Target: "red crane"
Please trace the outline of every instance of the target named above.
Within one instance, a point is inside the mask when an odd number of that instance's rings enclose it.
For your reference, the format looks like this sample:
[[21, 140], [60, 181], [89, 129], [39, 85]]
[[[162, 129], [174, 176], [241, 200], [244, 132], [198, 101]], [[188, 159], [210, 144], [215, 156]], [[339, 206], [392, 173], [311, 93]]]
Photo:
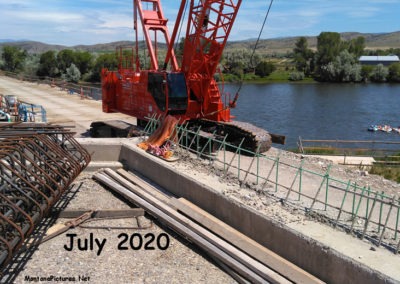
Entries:
[[[248, 124], [231, 122], [230, 107], [229, 102], [223, 102], [220, 90], [214, 77], [229, 35], [241, 4], [242, 0], [198, 0], [182, 1], [179, 10], [173, 32], [170, 37], [160, 0], [134, 0], [134, 27], [136, 38], [134, 55], [127, 61], [123, 49], [119, 50], [120, 63], [117, 71], [102, 70], [103, 112], [119, 111], [137, 117], [138, 121], [143, 121], [155, 114], [162, 115], [171, 115], [179, 119], [180, 123], [189, 122], [213, 127], [217, 126], [220, 132], [229, 134], [231, 143], [243, 136], [247, 136], [246, 148], [255, 150], [261, 142], [261, 150], [268, 150], [271, 145], [271, 137], [267, 132]], [[180, 66], [174, 48], [183, 15], [187, 4], [189, 8], [183, 51]], [[139, 34], [138, 23], [139, 19], [141, 24], [150, 60], [149, 68], [141, 68], [145, 64], [139, 60]], [[168, 49], [162, 62], [159, 58], [159, 37]]]

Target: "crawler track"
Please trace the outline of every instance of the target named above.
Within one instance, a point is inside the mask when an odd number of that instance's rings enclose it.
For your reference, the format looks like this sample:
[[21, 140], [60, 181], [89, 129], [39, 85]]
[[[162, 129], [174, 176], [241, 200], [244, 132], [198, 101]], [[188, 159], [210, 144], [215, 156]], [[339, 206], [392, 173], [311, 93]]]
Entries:
[[262, 153], [268, 151], [271, 147], [272, 143], [272, 139], [271, 135], [267, 131], [252, 124], [244, 122], [239, 121], [225, 122], [217, 122], [203, 119], [198, 121], [194, 122], [194, 124], [200, 124], [203, 130], [208, 132], [212, 132], [216, 131], [216, 134], [223, 136], [227, 135], [227, 142], [237, 146], [241, 144], [243, 137], [244, 139], [241, 147], [252, 152], [256, 152], [257, 150]]

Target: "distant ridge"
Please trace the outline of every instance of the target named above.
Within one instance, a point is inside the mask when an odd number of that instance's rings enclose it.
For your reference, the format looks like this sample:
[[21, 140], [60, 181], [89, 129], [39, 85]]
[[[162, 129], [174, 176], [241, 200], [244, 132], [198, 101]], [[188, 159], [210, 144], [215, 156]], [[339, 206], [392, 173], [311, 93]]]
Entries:
[[[4, 39], [0, 39], [0, 47], [7, 45], [16, 46], [26, 50], [29, 53], [42, 53], [51, 50], [59, 51], [65, 49], [79, 50], [93, 52], [105, 52], [114, 51], [119, 46], [133, 46], [134, 42], [132, 41], [119, 41], [115, 42], [90, 45], [78, 45], [69, 47], [61, 45], [53, 45], [35, 41], [17, 41]], [[348, 32], [340, 33], [342, 39], [347, 40], [361, 36], [365, 37], [367, 49], [377, 49], [400, 48], [400, 31], [387, 33], [368, 33]], [[300, 36], [288, 37], [268, 39], [261, 40], [258, 45], [257, 49], [261, 54], [281, 53], [285, 53], [293, 50], [296, 42]], [[227, 44], [226, 51], [241, 49], [253, 49], [256, 39], [248, 39], [250, 40], [230, 41]], [[316, 49], [317, 43], [317, 36], [304, 36], [307, 38], [309, 48]], [[166, 46], [160, 45], [161, 49]], [[141, 42], [141, 46], [145, 43]]]

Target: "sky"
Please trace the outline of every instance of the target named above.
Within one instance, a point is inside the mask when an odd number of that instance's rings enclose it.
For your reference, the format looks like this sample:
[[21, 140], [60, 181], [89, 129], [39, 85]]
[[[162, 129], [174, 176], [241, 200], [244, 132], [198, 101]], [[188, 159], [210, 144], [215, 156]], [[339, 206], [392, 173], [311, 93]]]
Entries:
[[[0, 0], [0, 39], [23, 40], [32, 40], [52, 44], [71, 46], [82, 44], [86, 45], [111, 42], [122, 40], [134, 40], [133, 23], [133, 7], [132, 0], [35, 0]], [[400, 9], [400, 0], [273, 0], [272, 7], [261, 36], [262, 39], [296, 36], [318, 36], [322, 31], [376, 33], [400, 31], [399, 13]], [[251, 39], [258, 37], [270, 0], [243, 0], [236, 21], [229, 38], [230, 41]], [[161, 0], [165, 16], [168, 20], [168, 29], [172, 32], [177, 12], [181, 1], [175, 0]]]

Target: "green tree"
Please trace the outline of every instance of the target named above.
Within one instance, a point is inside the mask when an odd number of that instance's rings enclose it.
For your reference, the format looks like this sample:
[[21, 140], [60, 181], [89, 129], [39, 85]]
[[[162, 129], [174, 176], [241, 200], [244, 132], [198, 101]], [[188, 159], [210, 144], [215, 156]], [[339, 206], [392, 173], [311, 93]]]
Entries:
[[32, 76], [36, 76], [39, 64], [40, 56], [37, 54], [29, 54], [25, 60], [24, 67], [24, 72], [23, 70], [24, 75]]
[[63, 49], [65, 50], [61, 50], [57, 55], [57, 57], [58, 67], [61, 73], [65, 73], [67, 68], [69, 68], [76, 60], [75, 52], [73, 50], [67, 49]]
[[118, 61], [114, 53], [110, 53], [108, 54], [103, 54], [98, 57], [95, 61], [94, 65], [91, 72], [90, 81], [95, 82], [100, 82], [101, 80], [101, 71], [104, 67], [110, 70], [115, 70], [118, 66]]
[[319, 76], [321, 71], [321, 66], [325, 66], [334, 61], [339, 54], [343, 47], [340, 37], [340, 34], [335, 32], [322, 32], [317, 38], [317, 47], [316, 60], [317, 76]]
[[361, 36], [351, 40], [347, 43], [347, 48], [349, 52], [349, 53], [353, 54], [358, 58], [362, 55], [364, 54], [365, 44], [365, 38]]
[[305, 74], [310, 74], [312, 70], [311, 69], [311, 62], [314, 55], [312, 51], [308, 47], [308, 43], [306, 38], [304, 37], [300, 37], [297, 41], [293, 50], [293, 55], [297, 70], [304, 73]]
[[391, 64], [389, 67], [388, 81], [393, 82], [400, 82], [400, 63], [393, 63], [395, 64]]
[[59, 76], [59, 72], [57, 60], [55, 51], [47, 51], [40, 56], [39, 65], [39, 67], [37, 73], [38, 76], [45, 76], [54, 77]]
[[22, 70], [24, 66], [24, 61], [27, 56], [27, 52], [16, 47], [10, 46], [5, 46], [4, 45], [2, 54], [3, 64], [2, 69], [6, 71], [15, 72]]
[[348, 50], [342, 50], [336, 60], [335, 60], [337, 71], [338, 76], [337, 80], [341, 82], [357, 82], [361, 81], [362, 77], [361, 76], [361, 65], [357, 63], [357, 59], [355, 55], [350, 53]]
[[354, 55], [350, 54], [348, 50], [342, 50], [338, 56], [336, 56], [335, 60], [325, 65], [321, 66], [320, 71], [320, 79], [324, 81], [345, 82], [358, 82], [362, 80], [361, 71], [361, 65], [357, 63], [357, 61]]
[[78, 68], [80, 71], [82, 75], [88, 73], [92, 67], [93, 61], [93, 56], [88, 52], [81, 52], [77, 51], [79, 52], [75, 52], [75, 59], [74, 63]]
[[272, 72], [276, 70], [276, 68], [274, 64], [270, 62], [264, 61], [258, 64], [255, 69], [255, 74], [261, 77], [265, 77], [270, 75]]
[[371, 80], [375, 82], [385, 82], [389, 73], [389, 69], [381, 64], [379, 64], [374, 67], [374, 68], [371, 75]]
[[232, 74], [239, 78], [239, 79], [243, 78], [244, 72], [244, 66], [242, 62], [233, 62], [230, 67], [230, 74]]
[[374, 67], [371, 65], [362, 65], [361, 72], [361, 74], [362, 80], [366, 82], [369, 81], [373, 71]]

